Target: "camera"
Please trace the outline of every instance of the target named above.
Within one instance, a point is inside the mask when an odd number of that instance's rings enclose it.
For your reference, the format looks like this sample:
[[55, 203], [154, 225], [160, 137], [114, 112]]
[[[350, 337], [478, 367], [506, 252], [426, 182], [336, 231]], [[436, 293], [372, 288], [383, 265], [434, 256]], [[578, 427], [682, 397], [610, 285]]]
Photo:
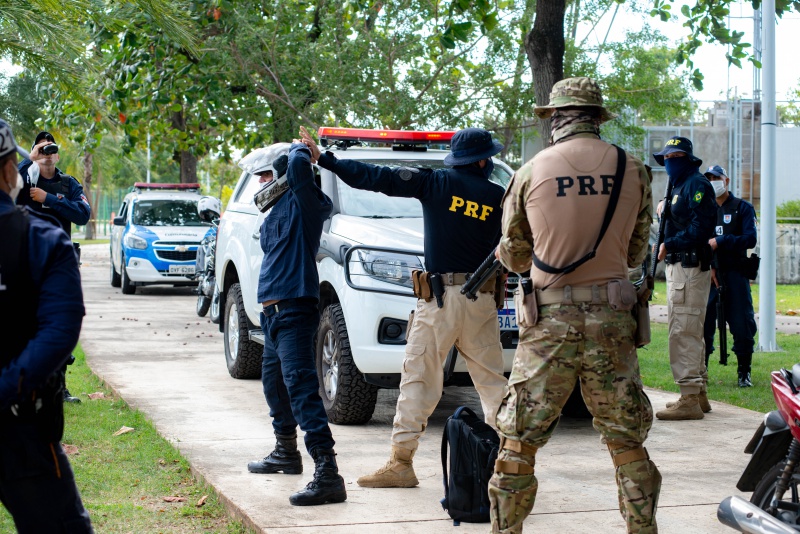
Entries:
[[50, 155], [58, 153], [59, 147], [55, 144], [50, 144], [41, 148], [40, 151], [43, 155]]

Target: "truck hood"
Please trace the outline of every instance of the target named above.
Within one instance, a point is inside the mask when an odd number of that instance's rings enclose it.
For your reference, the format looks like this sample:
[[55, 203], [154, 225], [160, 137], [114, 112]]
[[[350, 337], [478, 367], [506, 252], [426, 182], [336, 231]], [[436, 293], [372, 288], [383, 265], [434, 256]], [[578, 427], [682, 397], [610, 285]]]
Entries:
[[376, 219], [344, 215], [334, 215], [331, 223], [330, 232], [353, 244], [358, 244], [418, 251], [423, 251], [423, 218], [398, 218]]
[[167, 241], [179, 241], [200, 242], [210, 228], [206, 226], [169, 227], [159, 226], [138, 226], [137, 229], [144, 229], [146, 232], [136, 231], [140, 234], [145, 233], [154, 234], [158, 240]]

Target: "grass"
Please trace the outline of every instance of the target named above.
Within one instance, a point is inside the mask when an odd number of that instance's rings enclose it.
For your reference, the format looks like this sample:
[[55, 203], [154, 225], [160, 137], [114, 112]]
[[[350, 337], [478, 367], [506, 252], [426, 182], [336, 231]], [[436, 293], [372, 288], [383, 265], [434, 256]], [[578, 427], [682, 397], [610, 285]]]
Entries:
[[[146, 532], [252, 534], [240, 521], [232, 519], [212, 488], [193, 474], [188, 463], [171, 444], [161, 437], [141, 412], [132, 410], [97, 378], [86, 365], [83, 351], [78, 347], [75, 353], [77, 360], [68, 370], [67, 383], [71, 392], [82, 397], [82, 404], [65, 404], [65, 433], [62, 443], [77, 447], [77, 452], [69, 455], [83, 501], [90, 514], [96, 532], [113, 533]], [[13, 522], [4, 508], [0, 506], [0, 532], [15, 532]], [[105, 399], [91, 400], [84, 393], [103, 392]], [[135, 431], [117, 436], [112, 435], [123, 426], [132, 427]], [[162, 499], [168, 496], [185, 497], [185, 502], [166, 502]], [[203, 496], [208, 496], [203, 506], [196, 506]]]
[[79, 238], [75, 238], [71, 240], [79, 243], [82, 245], [99, 244], [109, 244], [111, 240], [107, 239], [90, 239], [90, 240]]
[[[727, 367], [720, 365], [718, 351], [711, 355], [709, 362], [709, 371], [708, 394], [711, 399], [765, 413], [776, 408], [770, 384], [770, 373], [783, 367], [790, 368], [800, 360], [800, 335], [794, 335], [777, 333], [777, 342], [782, 352], [769, 353], [757, 352], [753, 355], [752, 372], [752, 379], [754, 386], [750, 388], [739, 388], [737, 382], [737, 358], [730, 350], [732, 339], [729, 334], [729, 358]], [[663, 324], [652, 324], [652, 343], [638, 352], [643, 382], [647, 386], [668, 391], [678, 392], [679, 388], [674, 382], [669, 364], [668, 349], [668, 327]], [[658, 410], [663, 407], [653, 407]]]
[[[776, 286], [776, 301], [778, 314], [787, 315], [787, 311], [790, 315], [794, 312], [800, 313], [800, 285], [792, 285], [780, 284]], [[658, 305], [667, 305], [666, 282], [662, 281], [656, 281], [652, 303]], [[751, 292], [755, 311], [758, 312], [759, 300], [759, 284], [751, 284]]]

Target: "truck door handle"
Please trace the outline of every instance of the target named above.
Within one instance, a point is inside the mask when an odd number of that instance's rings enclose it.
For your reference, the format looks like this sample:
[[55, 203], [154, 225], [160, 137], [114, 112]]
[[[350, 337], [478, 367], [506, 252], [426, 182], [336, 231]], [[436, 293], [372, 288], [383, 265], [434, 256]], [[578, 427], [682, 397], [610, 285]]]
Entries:
[[251, 237], [256, 240], [259, 240], [260, 238], [260, 229], [253, 233]]

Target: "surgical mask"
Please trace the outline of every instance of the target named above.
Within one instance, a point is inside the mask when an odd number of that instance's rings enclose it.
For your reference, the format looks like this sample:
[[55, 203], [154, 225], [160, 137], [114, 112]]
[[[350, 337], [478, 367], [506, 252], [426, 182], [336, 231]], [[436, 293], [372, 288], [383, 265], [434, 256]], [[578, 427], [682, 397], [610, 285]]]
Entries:
[[725, 184], [723, 180], [714, 180], [710, 182], [715, 192], [716, 197], [722, 196], [726, 191]]
[[493, 161], [490, 157], [487, 161], [486, 165], [481, 169], [485, 178], [489, 179], [491, 176], [494, 169], [494, 165]]
[[17, 181], [15, 186], [13, 186], [9, 192], [9, 195], [14, 203], [15, 203], [20, 192], [24, 186], [24, 181], [21, 175], [17, 172]]
[[685, 156], [683, 157], [670, 158], [664, 160], [664, 166], [669, 177], [673, 180], [682, 178], [690, 173], [695, 168], [698, 166], [696, 162], [692, 161], [691, 158]]

